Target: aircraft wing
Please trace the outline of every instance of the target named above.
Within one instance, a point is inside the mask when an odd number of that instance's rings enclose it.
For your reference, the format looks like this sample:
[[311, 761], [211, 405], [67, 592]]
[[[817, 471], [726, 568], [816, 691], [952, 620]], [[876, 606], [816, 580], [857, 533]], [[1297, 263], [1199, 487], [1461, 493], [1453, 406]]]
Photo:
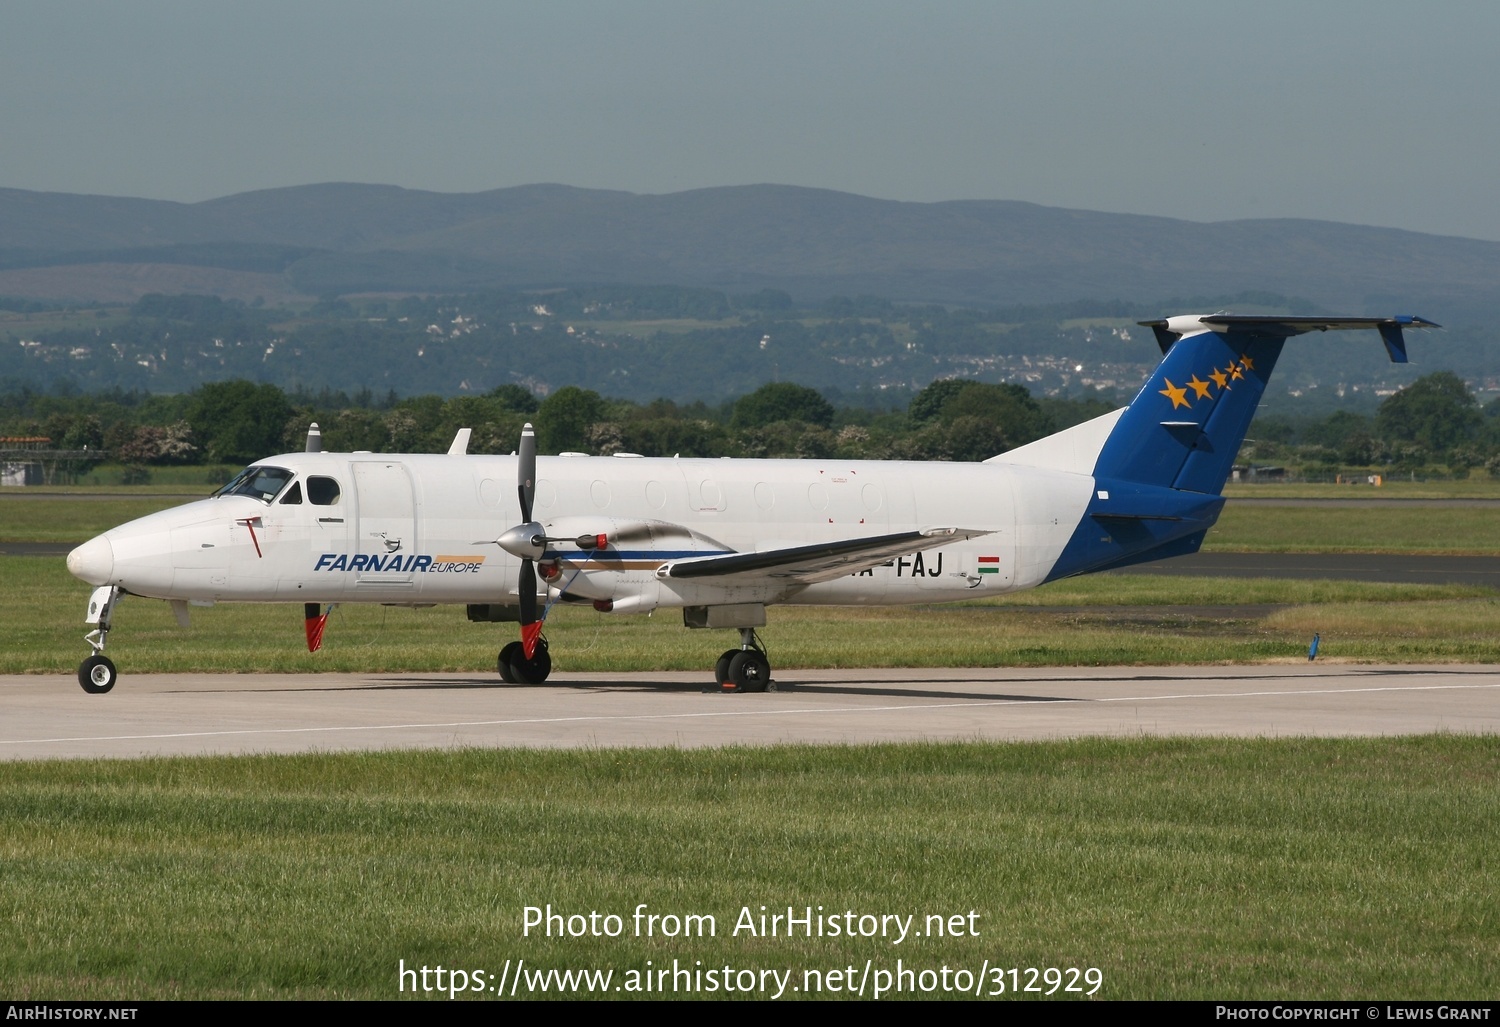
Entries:
[[740, 580], [763, 579], [809, 584], [830, 580], [876, 566], [896, 557], [991, 533], [990, 529], [966, 529], [940, 527], [883, 535], [759, 551], [678, 560], [667, 563], [657, 570], [658, 577], [692, 579], [732, 577]]

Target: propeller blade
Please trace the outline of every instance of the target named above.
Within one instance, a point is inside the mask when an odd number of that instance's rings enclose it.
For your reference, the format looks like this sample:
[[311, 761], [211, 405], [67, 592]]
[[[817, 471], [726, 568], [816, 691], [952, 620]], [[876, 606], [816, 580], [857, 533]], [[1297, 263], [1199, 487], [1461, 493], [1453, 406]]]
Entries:
[[533, 426], [527, 422], [523, 428], [518, 456], [518, 493], [522, 522], [531, 522], [535, 491], [537, 444]]
[[504, 551], [520, 558], [518, 582], [522, 652], [526, 661], [534, 658], [541, 635], [542, 625], [537, 606], [537, 576], [535, 562], [544, 552], [547, 539], [542, 525], [532, 521], [535, 491], [537, 446], [533, 425], [525, 423], [517, 455], [518, 495], [522, 523], [502, 534], [496, 541]]

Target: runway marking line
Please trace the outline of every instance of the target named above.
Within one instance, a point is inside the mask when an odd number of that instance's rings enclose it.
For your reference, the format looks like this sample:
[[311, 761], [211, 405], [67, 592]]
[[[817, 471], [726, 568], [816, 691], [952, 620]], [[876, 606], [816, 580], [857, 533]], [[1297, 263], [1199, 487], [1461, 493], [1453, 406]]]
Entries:
[[1120, 697], [1030, 700], [986, 700], [969, 702], [917, 703], [882, 706], [825, 707], [809, 709], [749, 710], [683, 713], [600, 715], [424, 723], [284, 728], [265, 728], [127, 735], [62, 737], [26, 739], [0, 739], [0, 745], [46, 744], [50, 743], [155, 740], [182, 738], [304, 733], [468, 728], [551, 723], [610, 722], [756, 716], [780, 716], [802, 714], [856, 713], [989, 707], [1133, 702], [1137, 703], [1187, 699], [1214, 699], [1448, 690], [1500, 689], [1498, 682], [1491, 684], [1464, 684], [1417, 686], [1380, 686], [1299, 690], [1272, 690], [1226, 693], [1197, 693]]

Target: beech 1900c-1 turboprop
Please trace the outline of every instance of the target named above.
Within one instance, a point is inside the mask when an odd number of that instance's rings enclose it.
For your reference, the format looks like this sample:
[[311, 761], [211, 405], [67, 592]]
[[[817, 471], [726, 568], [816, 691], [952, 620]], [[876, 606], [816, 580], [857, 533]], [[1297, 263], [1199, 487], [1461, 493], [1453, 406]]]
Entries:
[[446, 455], [387, 455], [314, 451], [276, 456], [250, 466], [214, 496], [129, 522], [78, 546], [67, 558], [71, 573], [94, 586], [86, 619], [93, 654], [80, 665], [79, 681], [88, 692], [108, 692], [118, 675], [104, 648], [116, 604], [124, 594], [168, 600], [184, 624], [189, 604], [301, 601], [309, 649], [317, 650], [331, 605], [355, 602], [401, 605], [466, 604], [471, 620], [519, 622], [521, 637], [499, 651], [498, 672], [508, 682], [541, 683], [552, 668], [542, 623], [555, 602], [588, 603], [605, 615], [679, 608], [688, 627], [738, 629], [741, 642], [718, 659], [715, 679], [725, 691], [761, 691], [770, 685], [771, 668], [757, 634], [769, 604], [869, 605], [929, 603], [1013, 592], [1064, 577], [1197, 551], [1224, 504], [1220, 493], [1284, 342], [1292, 335], [1334, 329], [1377, 329], [1393, 361], [1406, 361], [1403, 327], [1438, 327], [1420, 317], [1330, 318], [1215, 314], [1148, 321], [1165, 356], [1131, 405], [977, 464], [816, 460], [725, 460], [563, 456], [538, 458], [530, 424], [512, 456], [467, 455], [468, 429], [462, 429]]

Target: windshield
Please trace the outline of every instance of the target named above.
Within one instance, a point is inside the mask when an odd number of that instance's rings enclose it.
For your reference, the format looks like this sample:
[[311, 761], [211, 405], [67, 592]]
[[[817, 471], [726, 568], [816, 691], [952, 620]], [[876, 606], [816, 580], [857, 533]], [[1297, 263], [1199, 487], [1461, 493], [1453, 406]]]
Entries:
[[283, 489], [293, 476], [291, 471], [281, 468], [268, 466], [252, 465], [243, 471], [227, 484], [214, 493], [214, 496], [241, 495], [250, 496], [269, 503]]

